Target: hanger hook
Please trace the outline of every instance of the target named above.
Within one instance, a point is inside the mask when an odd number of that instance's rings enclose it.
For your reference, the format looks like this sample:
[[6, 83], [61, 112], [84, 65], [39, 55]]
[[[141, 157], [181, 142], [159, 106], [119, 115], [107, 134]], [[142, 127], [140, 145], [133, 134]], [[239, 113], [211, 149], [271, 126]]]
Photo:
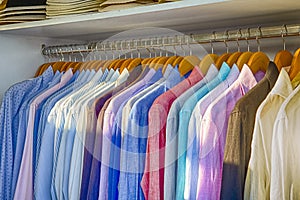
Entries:
[[185, 49], [183, 48], [183, 44], [182, 43], [183, 37], [180, 37], [180, 46], [183, 52], [183, 55], [186, 56]]
[[84, 56], [82, 52], [81, 53], [81, 48], [79, 47], [78, 49], [79, 53], [81, 56], [83, 62], [85, 62]]
[[226, 52], [229, 53], [229, 48], [227, 43], [228, 37], [229, 39], [228, 30], [226, 30], [224, 34], [225, 38], [224, 36], [224, 43], [226, 48]]
[[[176, 43], [177, 39], [176, 41], [177, 37], [177, 34], [176, 36], [175, 34], [174, 39], [172, 39], [172, 44], [174, 52], [173, 51], [175, 57], [177, 54], [176, 47]], [[174, 40], [175, 40], [175, 41], [174, 42]]]
[[247, 37], [246, 35], [245, 39], [247, 43], [247, 51], [250, 52], [250, 47], [249, 40], [248, 40], [250, 37], [250, 28], [247, 28]]
[[236, 40], [238, 48], [239, 49], [237, 49], [239, 53], [240, 51], [240, 47], [239, 40], [242, 36], [241, 29], [238, 29], [237, 36]]
[[[281, 30], [281, 35], [283, 43], [283, 50], [286, 50], [286, 44], [284, 36], [285, 35], [289, 34], [288, 33], [287, 26], [284, 24]], [[283, 32], [283, 28], [285, 32], [284, 34]]]
[[216, 33], [214, 30], [212, 33], [212, 38], [210, 39], [211, 53], [212, 54], [214, 54], [214, 51], [213, 42], [217, 41], [216, 40]]
[[186, 35], [188, 36], [186, 36], [187, 40], [187, 45], [189, 49], [189, 55], [191, 56], [193, 54], [192, 49], [190, 43], [191, 43], [190, 38], [191, 40], [193, 35], [191, 33], [191, 36]]
[[141, 55], [138, 45], [138, 41], [141, 39], [136, 39], [138, 40], [134, 40], [135, 44], [135, 48], [138, 53], [138, 58], [142, 57], [141, 56]]
[[262, 37], [262, 33], [260, 25], [257, 30], [258, 33], [256, 35], [256, 39], [258, 47], [258, 52], [262, 51], [261, 50], [259, 37], [260, 39]]

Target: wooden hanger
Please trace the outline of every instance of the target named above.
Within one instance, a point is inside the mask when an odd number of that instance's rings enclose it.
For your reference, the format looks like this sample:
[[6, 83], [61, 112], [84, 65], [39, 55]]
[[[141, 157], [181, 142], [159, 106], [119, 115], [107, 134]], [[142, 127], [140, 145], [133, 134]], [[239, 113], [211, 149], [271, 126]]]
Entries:
[[[281, 35], [283, 43], [283, 50], [280, 51], [275, 55], [274, 62], [276, 65], [279, 71], [284, 67], [291, 66], [293, 58], [293, 56], [290, 52], [286, 50], [286, 45], [284, 36], [284, 32], [285, 30], [285, 34], [289, 33], [288, 32], [287, 27], [286, 25], [283, 25], [281, 33]], [[282, 30], [284, 29], [284, 31]]]
[[155, 64], [155, 66], [153, 67], [156, 71], [157, 70], [164, 67], [165, 64], [170, 57], [161, 57]]
[[168, 65], [170, 65], [174, 67], [173, 65], [174, 61], [179, 57], [177, 56], [171, 56], [165, 63], [162, 69], [162, 73], [164, 73]]
[[181, 62], [180, 63], [178, 69], [181, 75], [183, 76], [193, 69], [194, 67], [198, 65], [201, 61], [197, 56], [193, 56], [191, 55], [189, 56], [185, 56]]
[[211, 53], [213, 54], [208, 54], [204, 56], [199, 65], [199, 69], [200, 68], [202, 73], [205, 74], [206, 74], [209, 68], [212, 64], [216, 65], [216, 61], [218, 60], [219, 56], [216, 54]]
[[225, 62], [226, 62], [232, 54], [233, 53], [225, 53], [220, 56], [218, 58], [216, 62], [216, 66], [219, 70], [220, 69], [224, 61]]
[[276, 56], [275, 54], [274, 62], [276, 65], [278, 70], [280, 71], [282, 68], [283, 67], [291, 66], [293, 58], [293, 56], [289, 51], [285, 50], [280, 50], [282, 51], [277, 52]]
[[264, 53], [259, 51], [259, 52], [254, 53], [250, 58], [247, 64], [250, 68], [251, 69], [253, 74], [255, 74], [260, 70], [266, 72], [269, 65], [270, 60], [269, 60], [268, 56]]
[[123, 63], [120, 68], [120, 72], [121, 74], [123, 70], [128, 67], [128, 66], [133, 60], [133, 58], [129, 58], [127, 59], [123, 62]]
[[293, 80], [295, 77], [300, 71], [300, 47], [294, 54], [291, 65], [291, 68], [289, 74], [291, 80]]
[[173, 62], [172, 66], [174, 67], [180, 64], [184, 57], [180, 56]]
[[129, 63], [128, 68], [127, 66], [128, 71], [132, 71], [135, 67], [139, 66], [142, 62], [142, 59], [140, 58], [136, 58], [134, 59]]
[[250, 59], [253, 54], [253, 52], [247, 51], [248, 52], [243, 52], [239, 57], [236, 63], [239, 69], [240, 71], [244, 65], [245, 64], [247, 64], [248, 63]]
[[238, 51], [239, 52], [236, 52], [232, 53], [228, 59], [227, 59], [226, 63], [231, 67], [236, 63], [237, 63], [238, 59], [243, 53]]

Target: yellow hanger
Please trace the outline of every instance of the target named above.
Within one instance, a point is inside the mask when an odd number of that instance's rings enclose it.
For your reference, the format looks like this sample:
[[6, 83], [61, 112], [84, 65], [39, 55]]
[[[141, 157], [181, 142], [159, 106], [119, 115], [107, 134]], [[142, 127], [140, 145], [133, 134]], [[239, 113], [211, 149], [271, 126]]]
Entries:
[[293, 80], [298, 73], [299, 71], [300, 73], [300, 47], [294, 54], [292, 61], [291, 68], [289, 74], [291, 80]]
[[162, 73], [164, 73], [168, 65], [170, 65], [174, 67], [173, 65], [174, 61], [179, 57], [177, 56], [171, 56], [165, 63], [162, 69]]
[[170, 57], [162, 57], [158, 60], [156, 61], [158, 62], [156, 62], [154, 67], [152, 67], [156, 70], [157, 70], [164, 67], [165, 64]]
[[[274, 59], [274, 63], [275, 63], [279, 71], [284, 67], [291, 66], [293, 58], [293, 56], [290, 52], [286, 50], [286, 46], [284, 37], [283, 30], [281, 31], [281, 35], [283, 43], [283, 50], [279, 51], [276, 55]], [[287, 28], [285, 24], [283, 27], [285, 30], [286, 35], [287, 33]]]
[[243, 52], [239, 57], [236, 63], [240, 71], [242, 69], [243, 65], [248, 63], [250, 59], [253, 54], [253, 52], [247, 51], [248, 52]]
[[[269, 60], [268, 56], [264, 53], [260, 51], [260, 44], [258, 36], [256, 36], [256, 40], [258, 45], [258, 52], [254, 53], [250, 58], [247, 64], [250, 68], [251, 69], [253, 74], [255, 74], [260, 70], [266, 72], [269, 65], [270, 60]], [[258, 29], [260, 33], [261, 36], [262, 34], [260, 27]]]
[[139, 66], [142, 62], [142, 59], [140, 58], [136, 58], [134, 59], [129, 63], [128, 68], [127, 66], [128, 71], [132, 71], [135, 67]]
[[205, 74], [206, 74], [210, 66], [213, 64], [215, 65], [217, 60], [218, 60], [219, 56], [215, 54], [211, 53], [213, 54], [208, 54], [203, 57], [199, 65], [199, 69], [200, 68], [202, 73]]
[[181, 62], [180, 63], [178, 69], [181, 75], [183, 76], [190, 71], [196, 66], [200, 64], [199, 63], [202, 61], [196, 56], [195, 56], [189, 55], [191, 56], [185, 56]]
[[122, 71], [126, 68], [127, 68], [128, 65], [132, 62], [133, 58], [128, 58], [130, 59], [126, 59], [122, 64], [120, 68], [120, 73], [122, 73]]
[[173, 62], [172, 66], [175, 67], [175, 66], [180, 64], [180, 63], [183, 59], [184, 58], [180, 56]]
[[225, 63], [228, 59], [232, 54], [233, 53], [227, 53], [229, 52], [225, 53], [218, 57], [217, 61], [216, 62], [216, 66], [219, 70], [220, 69], [224, 61]]

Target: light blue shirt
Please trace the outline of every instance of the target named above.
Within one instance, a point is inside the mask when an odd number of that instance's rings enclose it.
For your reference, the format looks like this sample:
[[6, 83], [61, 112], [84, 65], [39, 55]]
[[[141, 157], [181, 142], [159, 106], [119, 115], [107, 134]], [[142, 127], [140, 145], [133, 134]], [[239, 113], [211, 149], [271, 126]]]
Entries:
[[[180, 112], [179, 117], [180, 115], [179, 132], [179, 138], [185, 138], [184, 141], [187, 141], [188, 134], [188, 128], [190, 119], [192, 112], [196, 105], [198, 101], [216, 87], [223, 81], [224, 81], [230, 72], [230, 67], [224, 62], [222, 65], [218, 74], [214, 79], [194, 93], [184, 104]], [[191, 182], [185, 182], [184, 198], [187, 199], [196, 199], [197, 190], [198, 170], [196, 170], [192, 175], [190, 178]], [[182, 145], [186, 145], [186, 147], [188, 152], [191, 147], [193, 149], [197, 149], [197, 145], [196, 142], [197, 138], [196, 138], [189, 140], [193, 142], [192, 144], [188, 144], [188, 143]], [[192, 163], [198, 161], [198, 158], [194, 158], [194, 160], [192, 160]], [[186, 177], [185, 171], [184, 173], [178, 176], [182, 176]], [[196, 145], [195, 148], [193, 148], [193, 144]], [[186, 154], [183, 155], [186, 156]], [[197, 165], [196, 163], [195, 166]]]
[[[184, 199], [184, 195], [185, 177], [183, 176], [185, 173], [185, 162], [186, 142], [187, 142], [186, 138], [179, 136], [179, 132], [180, 116], [179, 114], [181, 109], [188, 98], [192, 96], [194, 92], [198, 90], [213, 79], [218, 73], [217, 69], [213, 64], [209, 69], [206, 75], [203, 79], [180, 96], [174, 101], [169, 112], [167, 120], [166, 135], [166, 146], [169, 146], [172, 140], [173, 146], [172, 144], [173, 148], [168, 147], [167, 150], [171, 153], [166, 153], [166, 157], [169, 155], [174, 158], [170, 160], [176, 160], [177, 158], [177, 163], [172, 163], [166, 162], [165, 174], [165, 180], [172, 179], [175, 181], [170, 181], [170, 183], [176, 183], [176, 199]], [[177, 172], [175, 171], [177, 166]]]
[[[49, 115], [42, 134], [41, 142], [38, 159], [35, 175], [35, 180], [34, 199], [51, 199], [51, 185], [52, 175], [53, 171], [52, 170], [54, 163], [54, 139], [55, 133], [59, 133], [62, 128], [62, 124], [56, 128], [56, 120], [57, 115], [54, 113], [56, 112], [50, 113], [54, 110], [52, 108]], [[69, 89], [66, 93], [72, 92], [77, 90], [84, 86], [92, 77], [94, 74], [94, 72], [88, 72], [84, 72], [84, 76], [83, 76], [81, 81], [77, 84], [73, 85], [73, 87]], [[64, 122], [64, 118], [60, 118], [61, 122]], [[60, 99], [55, 105], [63, 100], [64, 99]]]

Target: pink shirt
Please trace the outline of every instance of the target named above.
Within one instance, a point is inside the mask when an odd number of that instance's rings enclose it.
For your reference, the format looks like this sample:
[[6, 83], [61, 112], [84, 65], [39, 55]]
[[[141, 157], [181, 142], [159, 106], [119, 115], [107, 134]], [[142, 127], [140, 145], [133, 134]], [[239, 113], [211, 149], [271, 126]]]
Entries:
[[197, 189], [197, 199], [206, 200], [219, 200], [222, 180], [222, 173], [224, 150], [225, 146], [227, 129], [229, 116], [237, 101], [249, 91], [253, 87], [258, 83], [248, 66], [244, 65], [238, 79], [208, 107], [201, 122], [200, 148], [199, 159], [199, 171]]
[[175, 86], [166, 92], [161, 95], [155, 100], [148, 113], [149, 119], [148, 132], [147, 151], [145, 167], [145, 172], [141, 184], [145, 195], [145, 199], [150, 199], [148, 200], [157, 199], [164, 199], [164, 160], [165, 162], [166, 125], [168, 113], [173, 101], [188, 89], [201, 80], [203, 76], [199, 67], [195, 67], [187, 79], [185, 79]]
[[33, 135], [34, 125], [35, 113], [40, 103], [62, 87], [67, 84], [67, 82], [73, 77], [72, 69], [70, 69], [62, 76], [60, 82], [54, 86], [49, 89], [45, 91], [37, 97], [35, 98], [30, 107], [28, 118], [28, 123], [26, 132], [26, 136], [22, 158], [18, 179], [14, 196], [14, 199], [18, 200], [21, 199], [33, 199], [33, 170], [32, 166], [33, 160]]

